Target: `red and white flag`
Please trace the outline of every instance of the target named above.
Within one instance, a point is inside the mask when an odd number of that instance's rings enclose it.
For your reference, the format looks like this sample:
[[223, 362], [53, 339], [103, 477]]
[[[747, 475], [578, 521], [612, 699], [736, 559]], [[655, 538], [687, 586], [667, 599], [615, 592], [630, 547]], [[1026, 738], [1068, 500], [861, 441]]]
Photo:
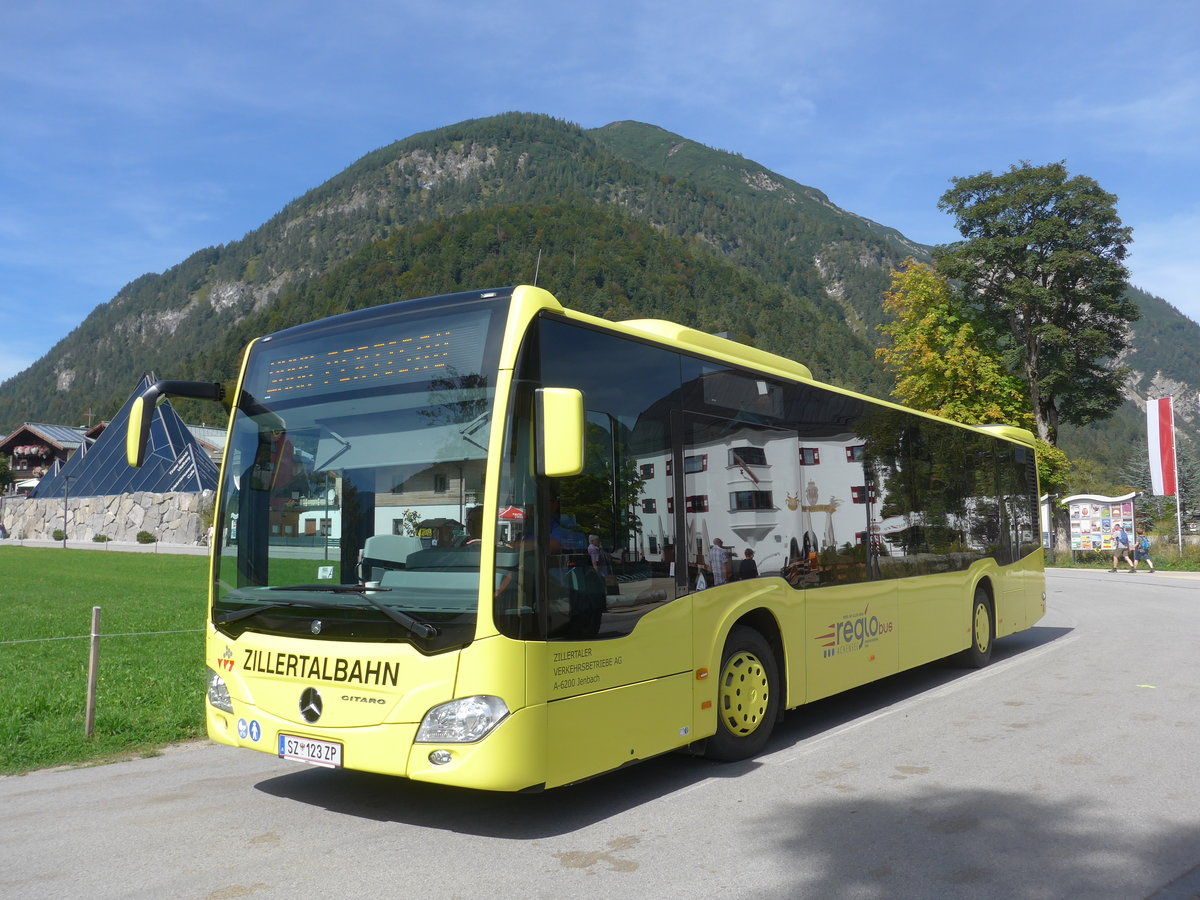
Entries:
[[1147, 401], [1147, 433], [1150, 469], [1153, 495], [1172, 496], [1176, 494], [1176, 469], [1173, 424], [1172, 397]]

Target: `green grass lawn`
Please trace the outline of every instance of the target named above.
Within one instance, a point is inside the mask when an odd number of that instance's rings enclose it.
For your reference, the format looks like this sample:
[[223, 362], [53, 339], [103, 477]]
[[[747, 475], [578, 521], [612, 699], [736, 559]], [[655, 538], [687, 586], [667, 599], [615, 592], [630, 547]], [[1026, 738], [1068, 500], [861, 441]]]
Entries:
[[[76, 764], [147, 753], [167, 744], [203, 735], [204, 660], [203, 655], [207, 562], [205, 557], [0, 546], [0, 772], [11, 774], [57, 765]], [[84, 737], [91, 609], [102, 607], [98, 689], [93, 737]]]
[[[13, 774], [52, 766], [87, 763], [150, 753], [169, 743], [203, 736], [205, 591], [208, 561], [203, 557], [79, 550], [25, 548], [0, 545], [0, 744], [0, 774]], [[102, 606], [99, 675], [94, 735], [84, 736], [91, 609]], [[1155, 555], [1159, 569], [1197, 570], [1196, 552], [1189, 550], [1184, 561], [1170, 551]], [[292, 582], [313, 581], [312, 563], [299, 563]], [[1107, 564], [1099, 557], [1075, 564], [1100, 568]], [[1057, 566], [1071, 565], [1070, 553], [1058, 553]]]

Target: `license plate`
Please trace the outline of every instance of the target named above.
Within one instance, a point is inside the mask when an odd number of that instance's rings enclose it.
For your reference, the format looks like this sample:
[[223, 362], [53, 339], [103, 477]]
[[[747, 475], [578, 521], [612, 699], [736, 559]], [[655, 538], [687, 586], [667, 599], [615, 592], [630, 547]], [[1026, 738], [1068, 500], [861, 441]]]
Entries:
[[278, 755], [282, 758], [306, 762], [311, 764], [328, 767], [342, 767], [342, 744], [328, 741], [285, 734], [279, 734]]

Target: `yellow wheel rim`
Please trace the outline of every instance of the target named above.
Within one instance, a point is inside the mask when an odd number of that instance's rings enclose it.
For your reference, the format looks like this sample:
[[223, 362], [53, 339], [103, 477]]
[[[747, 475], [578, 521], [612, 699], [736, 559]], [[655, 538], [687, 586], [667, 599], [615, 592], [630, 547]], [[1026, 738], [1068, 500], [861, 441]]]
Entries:
[[990, 619], [986, 605], [980, 603], [975, 607], [974, 628], [974, 637], [977, 651], [981, 653], [986, 653], [990, 644]]
[[745, 737], [756, 731], [765, 719], [770, 697], [770, 685], [765, 667], [758, 657], [748, 651], [738, 651], [727, 660], [722, 669], [718, 696], [719, 712], [728, 731], [737, 737]]

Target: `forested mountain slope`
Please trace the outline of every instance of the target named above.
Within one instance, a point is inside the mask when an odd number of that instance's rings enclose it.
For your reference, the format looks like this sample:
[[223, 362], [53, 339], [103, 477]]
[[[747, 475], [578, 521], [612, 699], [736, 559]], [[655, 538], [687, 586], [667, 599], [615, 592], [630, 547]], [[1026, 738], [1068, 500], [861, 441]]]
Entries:
[[[651, 125], [624, 121], [589, 131], [547, 116], [511, 113], [418, 134], [374, 151], [293, 202], [241, 240], [199, 251], [169, 270], [133, 280], [30, 368], [0, 385], [0, 433], [26, 421], [76, 423], [113, 414], [142, 373], [219, 380], [232, 376], [241, 346], [257, 334], [348, 309], [456, 290], [538, 281], [567, 305], [609, 318], [664, 317], [736, 337], [805, 362], [822, 378], [882, 395], [890, 385], [872, 357], [889, 272], [907, 256], [926, 259], [929, 251], [892, 229], [835, 207], [820, 190], [793, 182], [737, 155], [705, 147]], [[1144, 392], [1158, 377], [1194, 384], [1199, 330], [1160, 299], [1137, 293], [1145, 318], [1135, 326], [1135, 350], [1127, 362], [1143, 375], [1130, 391]]]

